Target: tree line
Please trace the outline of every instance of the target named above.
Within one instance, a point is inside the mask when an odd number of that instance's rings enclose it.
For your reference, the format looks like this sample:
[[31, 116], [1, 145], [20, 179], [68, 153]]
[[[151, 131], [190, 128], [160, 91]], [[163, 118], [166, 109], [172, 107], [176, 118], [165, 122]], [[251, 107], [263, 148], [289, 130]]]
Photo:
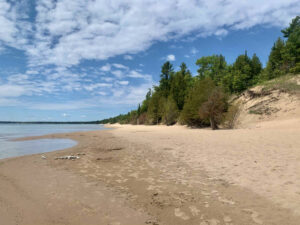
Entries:
[[261, 82], [268, 80], [290, 73], [295, 74], [300, 72], [300, 17], [298, 16], [292, 20], [288, 28], [282, 30], [284, 39], [278, 38], [272, 47], [265, 69], [255, 53], [251, 57], [246, 53], [238, 56], [233, 64], [228, 64], [223, 55], [216, 55], [201, 57], [195, 63], [199, 67], [197, 76], [193, 76], [187, 67], [185, 63], [181, 63], [179, 71], [175, 71], [172, 64], [168, 61], [162, 65], [161, 70], [159, 85], [149, 89], [143, 102], [139, 104], [137, 109], [108, 119], [101, 120], [100, 123], [142, 124], [161, 124], [172, 125], [178, 122], [182, 124], [199, 127], [210, 126], [214, 129], [217, 129], [229, 107], [228, 101], [228, 97], [233, 94], [237, 94]]

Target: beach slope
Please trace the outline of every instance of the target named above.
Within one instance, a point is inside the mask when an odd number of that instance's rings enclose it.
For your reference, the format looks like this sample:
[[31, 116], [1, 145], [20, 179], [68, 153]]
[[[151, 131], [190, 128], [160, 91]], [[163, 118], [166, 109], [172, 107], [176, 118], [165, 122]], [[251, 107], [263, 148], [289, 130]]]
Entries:
[[[110, 130], [47, 135], [43, 137], [34, 137], [25, 139], [46, 138], [69, 138], [77, 141], [78, 145], [69, 149], [39, 155], [34, 155], [2, 160], [0, 162], [0, 225], [17, 224], [27, 225], [37, 224], [83, 224], [131, 224], [210, 225], [227, 224], [273, 224], [298, 225], [300, 220], [300, 137], [300, 119], [284, 120], [286, 121], [260, 123], [255, 127], [232, 130], [222, 130], [214, 131], [203, 129], [190, 129], [180, 126], [116, 126]], [[80, 157], [73, 160], [55, 158], [72, 155]]]

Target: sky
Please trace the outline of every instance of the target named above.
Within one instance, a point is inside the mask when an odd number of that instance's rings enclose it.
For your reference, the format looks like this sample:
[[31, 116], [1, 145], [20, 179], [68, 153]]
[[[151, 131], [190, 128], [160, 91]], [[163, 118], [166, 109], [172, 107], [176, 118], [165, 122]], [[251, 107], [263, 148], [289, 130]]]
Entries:
[[277, 37], [282, 37], [281, 29], [287, 26], [300, 11], [300, 0], [149, 0], [0, 0], [0, 121], [87, 121], [98, 120], [124, 113], [136, 108], [143, 99], [149, 88], [158, 83], [162, 64], [169, 59], [176, 70], [185, 61], [193, 75], [197, 75], [196, 60], [201, 57], [216, 54], [224, 55], [228, 63], [233, 63], [236, 57], [246, 51], [251, 56], [255, 52], [265, 66], [271, 48]]

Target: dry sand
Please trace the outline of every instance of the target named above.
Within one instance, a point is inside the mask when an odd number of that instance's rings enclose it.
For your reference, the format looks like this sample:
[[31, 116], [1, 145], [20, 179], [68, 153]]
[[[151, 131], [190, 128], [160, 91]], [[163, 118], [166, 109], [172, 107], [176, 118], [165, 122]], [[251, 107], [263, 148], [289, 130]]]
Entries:
[[[44, 154], [46, 158], [36, 155], [0, 160], [0, 225], [16, 224], [23, 225], [91, 225], [143, 224], [176, 225], [246, 225], [255, 224], [300, 225], [300, 119], [284, 120], [286, 121], [261, 123], [252, 128], [214, 131], [208, 130], [190, 129], [180, 126], [116, 126], [111, 130], [49, 135], [43, 137], [52, 138], [70, 138], [78, 141], [78, 145], [69, 149]], [[78, 160], [55, 160], [54, 158], [77, 153], [84, 153]]]

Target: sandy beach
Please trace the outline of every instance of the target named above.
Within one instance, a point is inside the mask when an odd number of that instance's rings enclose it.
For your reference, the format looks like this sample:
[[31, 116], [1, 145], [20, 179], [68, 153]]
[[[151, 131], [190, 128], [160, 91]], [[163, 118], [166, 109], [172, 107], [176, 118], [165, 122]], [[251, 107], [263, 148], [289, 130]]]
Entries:
[[[48, 138], [71, 138], [79, 143], [73, 148], [42, 154], [0, 160], [0, 225], [22, 225], [135, 225], [149, 224], [156, 225], [247, 225], [254, 224], [299, 225], [300, 213], [300, 119], [292, 119], [281, 121], [259, 123], [250, 128], [212, 131], [207, 129], [191, 129], [181, 126], [148, 126], [116, 125], [110, 130], [56, 134], [25, 139]], [[81, 157], [73, 160], [55, 158], [67, 155], [75, 155]]]

